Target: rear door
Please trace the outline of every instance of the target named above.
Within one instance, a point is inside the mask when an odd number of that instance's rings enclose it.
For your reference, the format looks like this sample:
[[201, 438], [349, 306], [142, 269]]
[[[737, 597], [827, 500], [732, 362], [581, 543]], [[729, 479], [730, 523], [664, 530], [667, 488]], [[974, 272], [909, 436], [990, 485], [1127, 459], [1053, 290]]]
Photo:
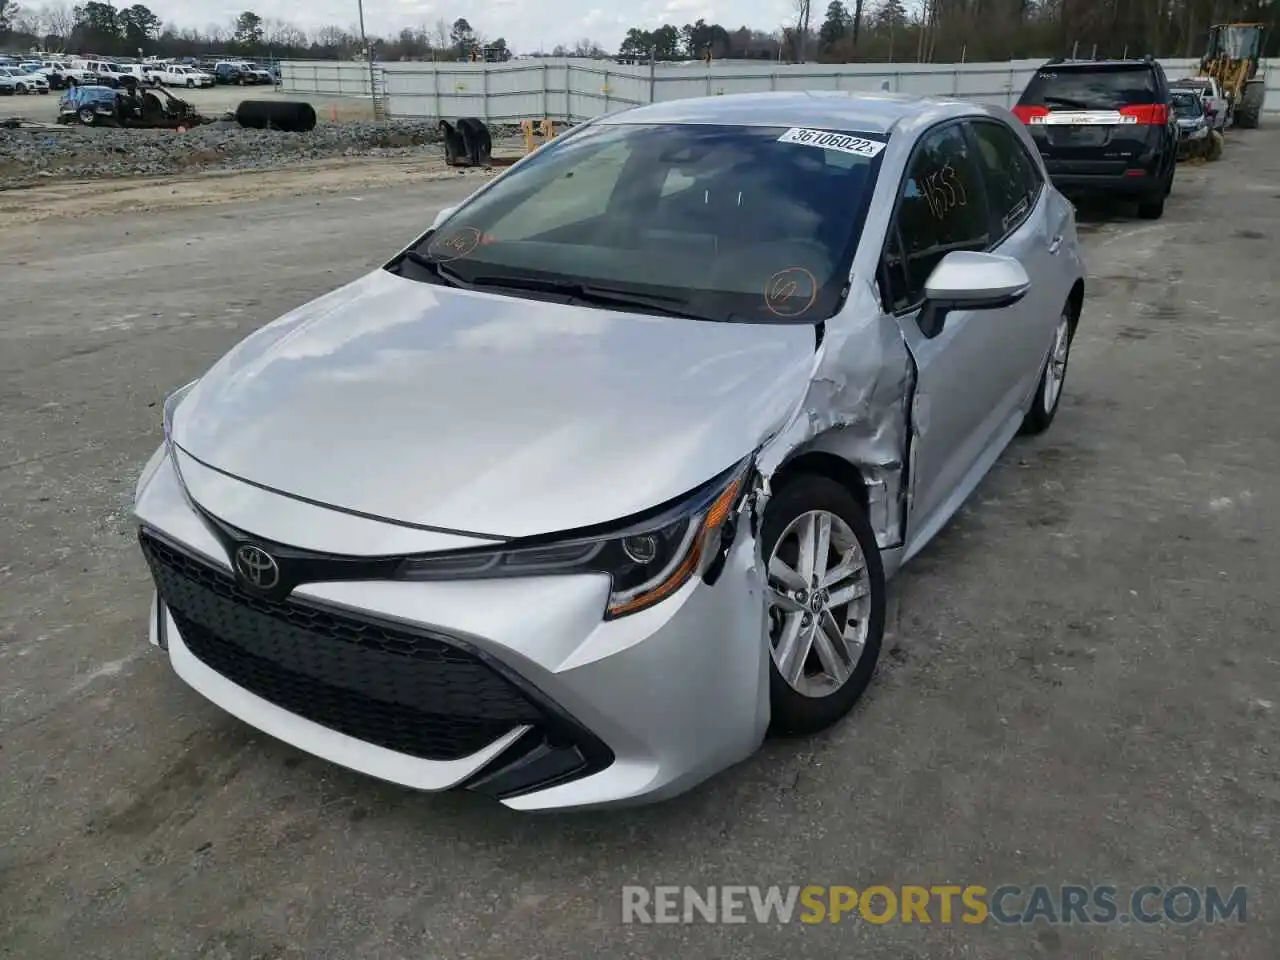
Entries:
[[1000, 360], [1003, 380], [1007, 383], [1009, 394], [1000, 398], [1000, 408], [1007, 411], [1025, 402], [1036, 386], [1060, 314], [1070, 292], [1061, 279], [1065, 274], [1060, 265], [1069, 213], [1060, 195], [1046, 190], [1037, 164], [1027, 152], [1020, 137], [1004, 123], [994, 118], [970, 120], [969, 127], [983, 174], [991, 215], [992, 251], [1019, 260], [1031, 280], [1031, 289], [1021, 302], [1007, 309], [1011, 320], [1005, 326], [1005, 339]]
[[1155, 72], [1150, 65], [1127, 64], [1047, 65], [1033, 76], [1014, 111], [1029, 129], [1051, 173], [1107, 175], [1121, 175], [1146, 152], [1153, 123], [1160, 127], [1168, 122]]

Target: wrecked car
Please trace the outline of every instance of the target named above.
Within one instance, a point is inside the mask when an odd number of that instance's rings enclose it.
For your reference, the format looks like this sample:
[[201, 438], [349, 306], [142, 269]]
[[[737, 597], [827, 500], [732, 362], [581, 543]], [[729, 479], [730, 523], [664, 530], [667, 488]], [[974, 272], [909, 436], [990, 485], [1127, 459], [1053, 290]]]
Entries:
[[60, 98], [58, 123], [80, 123], [86, 125], [106, 125], [142, 128], [170, 128], [187, 127], [209, 122], [191, 104], [174, 96], [162, 87], [125, 89], [94, 85], [73, 87]]
[[149, 638], [193, 689], [251, 725], [334, 763], [420, 790], [470, 788], [520, 810], [543, 810], [662, 800], [751, 755], [769, 731], [813, 732], [845, 716], [872, 679], [885, 627], [885, 583], [956, 511], [1016, 433], [1045, 431], [1057, 413], [1085, 287], [1073, 209], [1048, 181], [1031, 138], [1005, 110], [950, 101], [797, 93], [727, 96], [651, 105], [593, 120], [534, 152], [449, 211], [382, 267], [264, 326], [163, 404], [164, 439], [138, 479], [135, 508], [140, 546], [154, 579]]
[[77, 122], [86, 125], [115, 122], [117, 90], [105, 86], [91, 85], [83, 85], [70, 88], [60, 99], [59, 104], [58, 123], [67, 123]]

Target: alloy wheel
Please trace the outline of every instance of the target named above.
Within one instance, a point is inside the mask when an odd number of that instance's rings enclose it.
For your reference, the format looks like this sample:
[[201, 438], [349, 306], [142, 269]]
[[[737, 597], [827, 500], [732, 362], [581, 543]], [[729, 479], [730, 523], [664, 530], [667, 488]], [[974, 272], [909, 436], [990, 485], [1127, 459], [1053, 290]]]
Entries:
[[1065, 378], [1070, 346], [1070, 315], [1064, 312], [1059, 321], [1045, 374], [1045, 381], [1042, 399], [1045, 413], [1052, 413], [1057, 405]]
[[771, 653], [779, 674], [793, 690], [807, 697], [826, 697], [840, 689], [849, 680], [865, 649], [870, 622], [871, 596], [865, 556], [854, 532], [842, 518], [822, 509], [803, 513], [786, 527], [773, 549], [768, 565], [768, 614], [770, 621]]

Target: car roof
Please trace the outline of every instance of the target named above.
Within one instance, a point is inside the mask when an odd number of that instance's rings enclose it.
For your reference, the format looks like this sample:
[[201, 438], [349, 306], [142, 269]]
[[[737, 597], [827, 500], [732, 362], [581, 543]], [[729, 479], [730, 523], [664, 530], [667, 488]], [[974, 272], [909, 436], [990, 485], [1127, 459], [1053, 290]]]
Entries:
[[1061, 58], [1048, 60], [1042, 67], [1065, 68], [1083, 70], [1094, 68], [1111, 68], [1118, 67], [1154, 69], [1158, 62], [1152, 59], [1073, 59]]
[[904, 124], [931, 123], [948, 117], [995, 115], [997, 111], [983, 105], [957, 100], [900, 94], [845, 91], [779, 91], [694, 98], [662, 102], [642, 106], [600, 118], [602, 124], [718, 124], [747, 126], [800, 127], [885, 134]]

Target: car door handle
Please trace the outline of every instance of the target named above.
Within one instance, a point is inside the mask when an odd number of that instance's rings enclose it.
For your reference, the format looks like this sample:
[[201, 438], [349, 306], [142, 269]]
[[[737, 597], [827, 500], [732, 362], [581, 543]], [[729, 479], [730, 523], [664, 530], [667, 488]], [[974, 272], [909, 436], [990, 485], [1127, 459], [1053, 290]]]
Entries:
[[1050, 255], [1055, 255], [1060, 251], [1063, 240], [1063, 235], [1057, 235], [1048, 243], [1048, 251]]

